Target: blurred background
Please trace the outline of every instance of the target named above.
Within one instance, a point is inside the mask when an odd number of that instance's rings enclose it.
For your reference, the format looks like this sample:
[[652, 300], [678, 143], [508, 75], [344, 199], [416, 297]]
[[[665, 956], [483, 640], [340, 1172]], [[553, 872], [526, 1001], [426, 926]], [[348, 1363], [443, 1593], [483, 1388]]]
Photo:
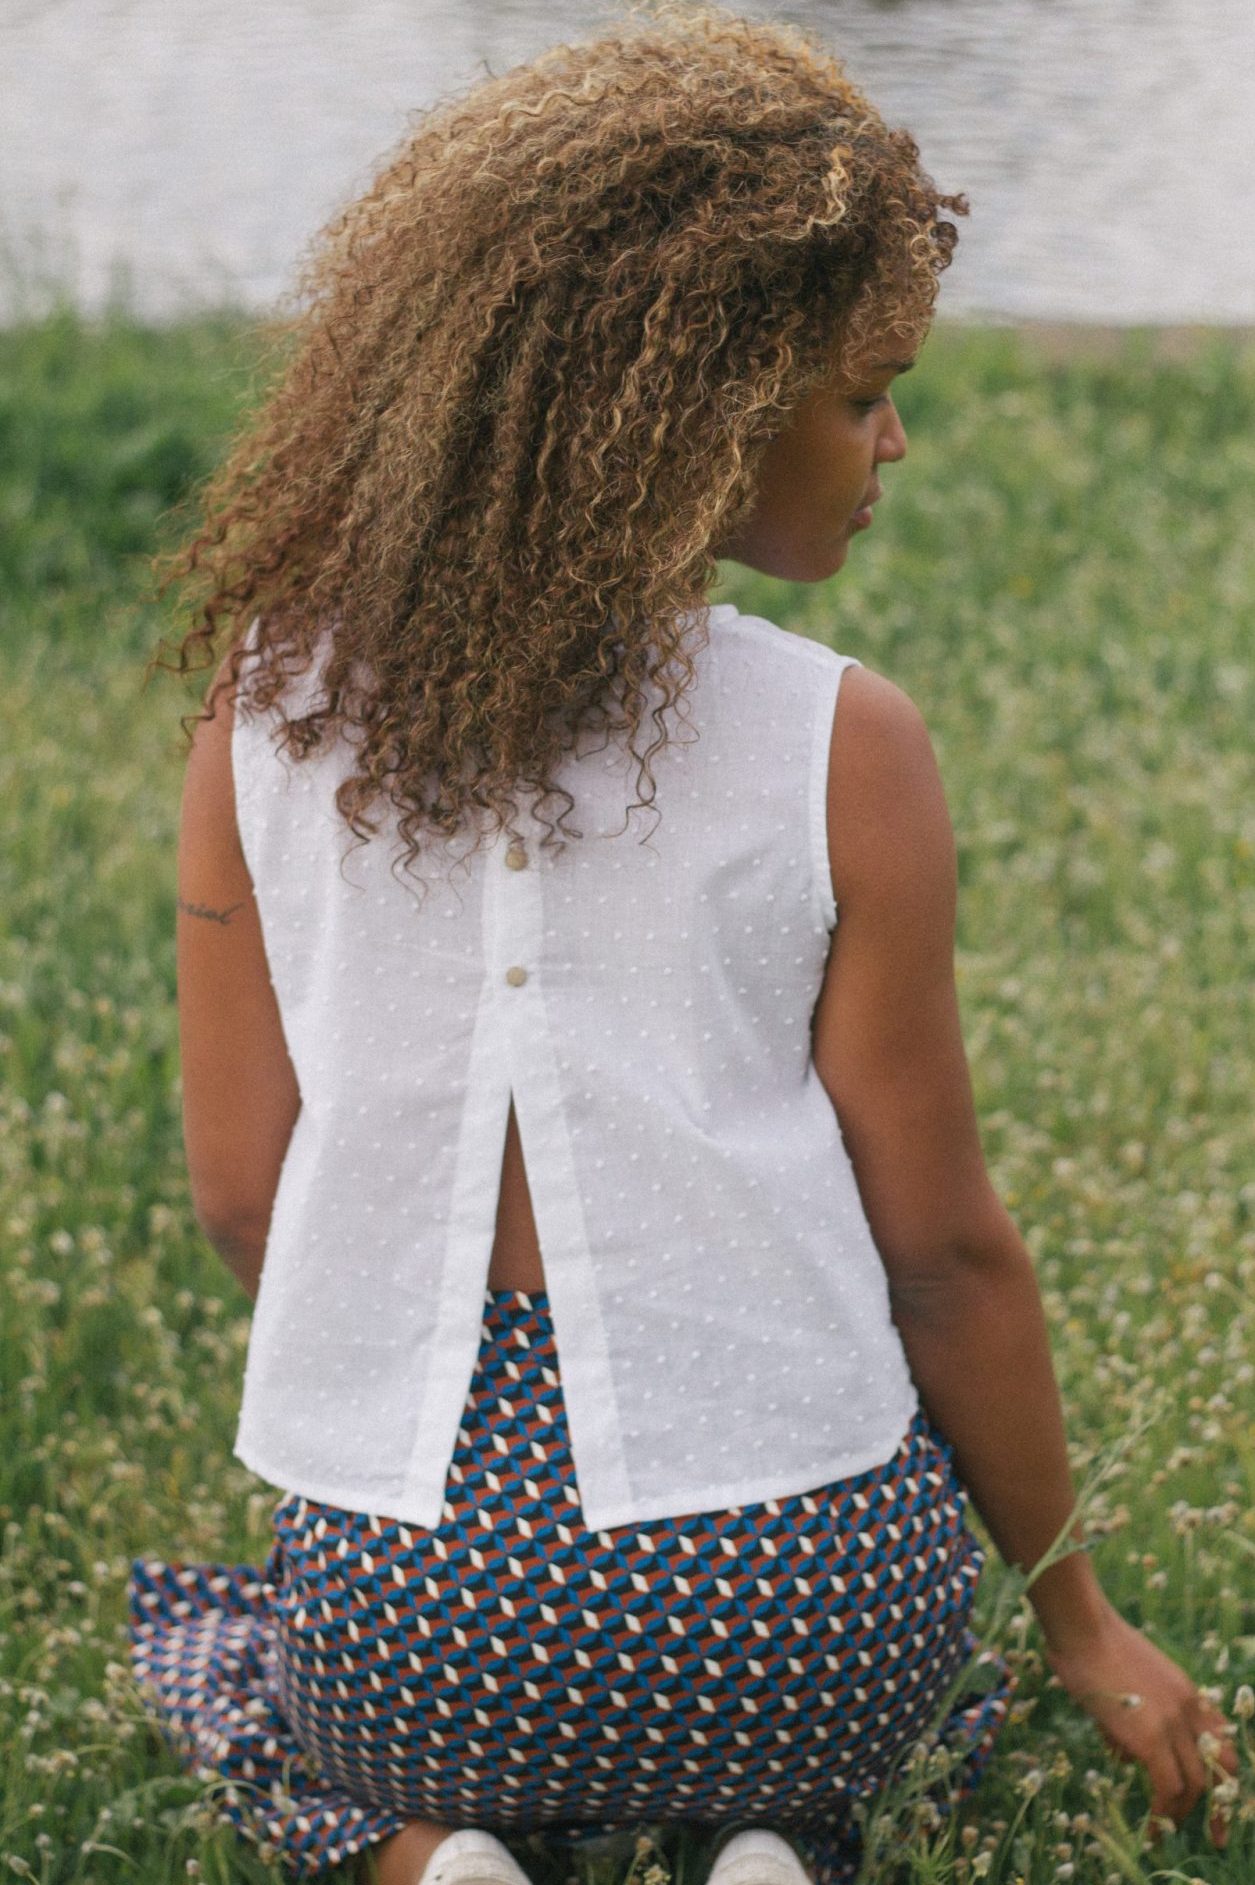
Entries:
[[[260, 308], [282, 290], [301, 246], [340, 204], [358, 194], [415, 109], [487, 72], [500, 73], [562, 36], [581, 36], [613, 11], [600, 0], [287, 0], [216, 0], [212, 7], [159, 0], [4, 0], [0, 8], [0, 89], [7, 148], [0, 188], [0, 313], [56, 287], [87, 311], [121, 294], [134, 311], [159, 318], [216, 303]], [[972, 210], [942, 292], [941, 313], [990, 320], [1243, 324], [1255, 316], [1255, 11], [1247, 0], [820, 0], [773, 7], [749, 1], [745, 13], [788, 17], [817, 29], [888, 119], [911, 127], [937, 183], [970, 194]]]
[[[813, 25], [890, 122], [910, 128], [939, 187], [971, 198], [919, 369], [893, 388], [911, 446], [837, 578], [789, 585], [725, 564], [714, 593], [891, 675], [924, 711], [954, 817], [960, 890], [955, 966], [986, 1161], [1039, 1273], [1093, 1556], [1111, 1599], [1239, 1718], [1242, 1791], [1227, 1852], [1206, 1850], [1200, 1812], [1153, 1853], [1145, 1846], [1147, 1789], [1049, 1680], [1023, 1601], [1013, 1610], [993, 1547], [977, 1596], [976, 1630], [1011, 1661], [1021, 1685], [1010, 1723], [954, 1842], [903, 1802], [878, 1807], [903, 1885], [1250, 1884], [1255, 1877], [1255, 1171], [1252, 1164], [1255, 878], [1255, 0], [743, 0], [745, 11]], [[133, 1556], [262, 1565], [275, 1493], [231, 1456], [249, 1329], [249, 1303], [198, 1228], [188, 1195], [176, 991], [176, 863], [186, 715], [195, 719], [224, 640], [173, 665], [191, 615], [154, 598], [149, 559], [191, 527], [187, 505], [258, 398], [264, 324], [316, 230], [362, 190], [423, 104], [608, 18], [602, 0], [0, 0], [0, 895], [0, 1624], [0, 1853], [0, 1873], [51, 1885], [274, 1884], [156, 1732], [127, 1674], [124, 1591]], [[685, 1830], [649, 1884], [697, 1885], [708, 1859]], [[589, 1862], [576, 1885], [619, 1885], [623, 1870]]]

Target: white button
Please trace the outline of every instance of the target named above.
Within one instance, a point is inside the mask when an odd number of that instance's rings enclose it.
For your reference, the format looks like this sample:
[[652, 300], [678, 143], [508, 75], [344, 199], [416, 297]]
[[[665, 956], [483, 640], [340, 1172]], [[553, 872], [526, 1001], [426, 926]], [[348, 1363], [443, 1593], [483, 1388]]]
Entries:
[[515, 965], [508, 968], [505, 973], [505, 979], [511, 986], [520, 986], [527, 980], [527, 971], [525, 967]]
[[511, 868], [516, 870], [525, 868], [527, 864], [527, 855], [524, 849], [517, 844], [512, 844], [505, 856], [505, 863]]

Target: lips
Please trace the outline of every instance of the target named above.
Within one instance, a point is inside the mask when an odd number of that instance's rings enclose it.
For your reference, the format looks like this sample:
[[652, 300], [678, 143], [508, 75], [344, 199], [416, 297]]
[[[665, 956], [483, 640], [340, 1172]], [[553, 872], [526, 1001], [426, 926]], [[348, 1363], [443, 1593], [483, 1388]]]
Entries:
[[873, 506], [884, 493], [878, 489], [868, 501], [852, 514], [850, 522], [852, 527], [866, 528], [873, 522]]

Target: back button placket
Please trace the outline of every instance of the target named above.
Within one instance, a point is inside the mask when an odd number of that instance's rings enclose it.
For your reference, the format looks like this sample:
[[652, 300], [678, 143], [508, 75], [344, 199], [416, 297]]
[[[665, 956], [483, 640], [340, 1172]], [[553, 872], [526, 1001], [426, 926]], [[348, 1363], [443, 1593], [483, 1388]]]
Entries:
[[526, 985], [538, 959], [541, 936], [541, 885], [527, 844], [521, 839], [511, 837], [490, 871], [490, 960], [498, 977], [510, 990], [521, 990]]

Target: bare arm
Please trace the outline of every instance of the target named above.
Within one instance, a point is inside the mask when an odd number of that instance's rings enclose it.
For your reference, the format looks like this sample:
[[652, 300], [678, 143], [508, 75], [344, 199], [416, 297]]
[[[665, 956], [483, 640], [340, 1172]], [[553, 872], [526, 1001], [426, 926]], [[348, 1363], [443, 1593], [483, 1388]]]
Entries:
[[[829, 849], [839, 921], [814, 1022], [814, 1062], [836, 1110], [871, 1228], [885, 1265], [895, 1319], [923, 1404], [954, 1446], [957, 1468], [1003, 1559], [1029, 1571], [1062, 1530], [1076, 1501], [1046, 1323], [1030, 1255], [992, 1186], [985, 1167], [962, 1036], [953, 967], [957, 888], [955, 844], [942, 784], [925, 724], [908, 696], [880, 675], [853, 667], [842, 677], [829, 772]], [[1075, 1551], [1042, 1573], [1029, 1590], [1054, 1669], [1123, 1749], [1148, 1763], [1156, 1810], [1183, 1816], [1207, 1782], [1195, 1741], [1201, 1727], [1223, 1725], [1188, 1677], [1113, 1611], [1086, 1553]], [[1147, 1713], [1131, 1727], [1119, 1719], [1119, 1703], [1091, 1696], [1084, 1684], [1146, 1694]]]
[[231, 763], [232, 701], [224, 690], [212, 720], [197, 724], [185, 774], [178, 852], [177, 970], [185, 1147], [196, 1220], [251, 1299], [256, 1297], [269, 1222], [282, 1163], [301, 1102], [269, 973], [253, 887], [237, 831]]

